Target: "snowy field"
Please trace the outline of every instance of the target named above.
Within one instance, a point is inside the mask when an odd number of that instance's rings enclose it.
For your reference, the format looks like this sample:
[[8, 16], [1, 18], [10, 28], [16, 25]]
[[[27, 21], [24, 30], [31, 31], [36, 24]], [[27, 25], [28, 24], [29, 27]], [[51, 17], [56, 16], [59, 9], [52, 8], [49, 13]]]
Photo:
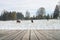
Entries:
[[31, 20], [27, 20], [26, 22], [26, 20], [22, 20], [21, 23], [17, 23], [15, 19], [15, 21], [0, 21], [0, 29], [10, 29], [8, 30], [13, 29], [60, 29], [60, 20], [55, 20], [53, 19], [48, 21], [46, 20], [34, 20], [34, 23], [31, 23]]

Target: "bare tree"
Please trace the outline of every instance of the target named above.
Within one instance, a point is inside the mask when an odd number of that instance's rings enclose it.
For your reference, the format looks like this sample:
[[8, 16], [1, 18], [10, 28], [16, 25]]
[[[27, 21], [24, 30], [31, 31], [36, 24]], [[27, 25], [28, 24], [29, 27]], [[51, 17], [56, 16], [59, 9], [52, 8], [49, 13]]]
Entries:
[[26, 18], [30, 18], [30, 12], [28, 11], [26, 11], [26, 15], [25, 16]]
[[43, 7], [39, 8], [36, 14], [37, 17], [39, 18], [40, 17], [41, 18], [45, 15], [46, 11], [45, 13], [45, 9], [46, 8]]

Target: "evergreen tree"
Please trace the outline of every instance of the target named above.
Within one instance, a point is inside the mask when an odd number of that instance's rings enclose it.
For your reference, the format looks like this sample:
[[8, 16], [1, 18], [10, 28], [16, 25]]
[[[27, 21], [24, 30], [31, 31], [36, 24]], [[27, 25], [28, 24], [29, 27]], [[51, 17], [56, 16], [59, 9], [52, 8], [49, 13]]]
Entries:
[[3, 12], [2, 18], [3, 20], [7, 20], [8, 18], [8, 13], [5, 9]]
[[53, 18], [57, 19], [59, 15], [59, 8], [57, 4], [54, 12], [53, 17]]
[[24, 17], [24, 16], [21, 12], [17, 12], [16, 15], [17, 15], [17, 19], [23, 19]]
[[50, 19], [49, 13], [46, 17], [46, 19]]
[[11, 16], [12, 20], [15, 20], [16, 18], [16, 12], [12, 12]]

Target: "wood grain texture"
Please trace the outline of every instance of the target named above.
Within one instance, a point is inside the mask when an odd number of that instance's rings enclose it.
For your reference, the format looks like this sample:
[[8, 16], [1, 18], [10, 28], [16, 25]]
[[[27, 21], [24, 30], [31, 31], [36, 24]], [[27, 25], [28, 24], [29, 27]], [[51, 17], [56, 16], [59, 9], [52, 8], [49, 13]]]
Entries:
[[0, 30], [0, 40], [60, 40], [60, 30]]

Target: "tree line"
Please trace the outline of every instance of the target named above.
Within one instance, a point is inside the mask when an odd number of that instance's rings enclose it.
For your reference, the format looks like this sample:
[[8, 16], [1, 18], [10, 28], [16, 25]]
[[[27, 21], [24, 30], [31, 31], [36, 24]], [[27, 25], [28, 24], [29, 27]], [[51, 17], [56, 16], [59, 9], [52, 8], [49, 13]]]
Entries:
[[36, 16], [30, 17], [30, 12], [28, 11], [26, 11], [26, 15], [25, 16], [21, 13], [23, 12], [15, 12], [17, 11], [10, 12], [12, 11], [9, 12], [5, 10], [3, 11], [0, 17], [0, 20], [18, 20], [19, 19], [24, 20], [37, 19], [56, 19], [60, 18], [60, 14], [58, 13], [60, 13], [59, 9], [59, 5], [56, 5], [54, 12], [52, 15], [47, 14], [46, 16], [46, 12], [44, 7], [39, 8], [36, 13]]
[[6, 11], [3, 11], [0, 17], [0, 20], [12, 20], [23, 19], [24, 17], [24, 16], [21, 12], [17, 12], [13, 11], [14, 12], [9, 12], [5, 10]]

